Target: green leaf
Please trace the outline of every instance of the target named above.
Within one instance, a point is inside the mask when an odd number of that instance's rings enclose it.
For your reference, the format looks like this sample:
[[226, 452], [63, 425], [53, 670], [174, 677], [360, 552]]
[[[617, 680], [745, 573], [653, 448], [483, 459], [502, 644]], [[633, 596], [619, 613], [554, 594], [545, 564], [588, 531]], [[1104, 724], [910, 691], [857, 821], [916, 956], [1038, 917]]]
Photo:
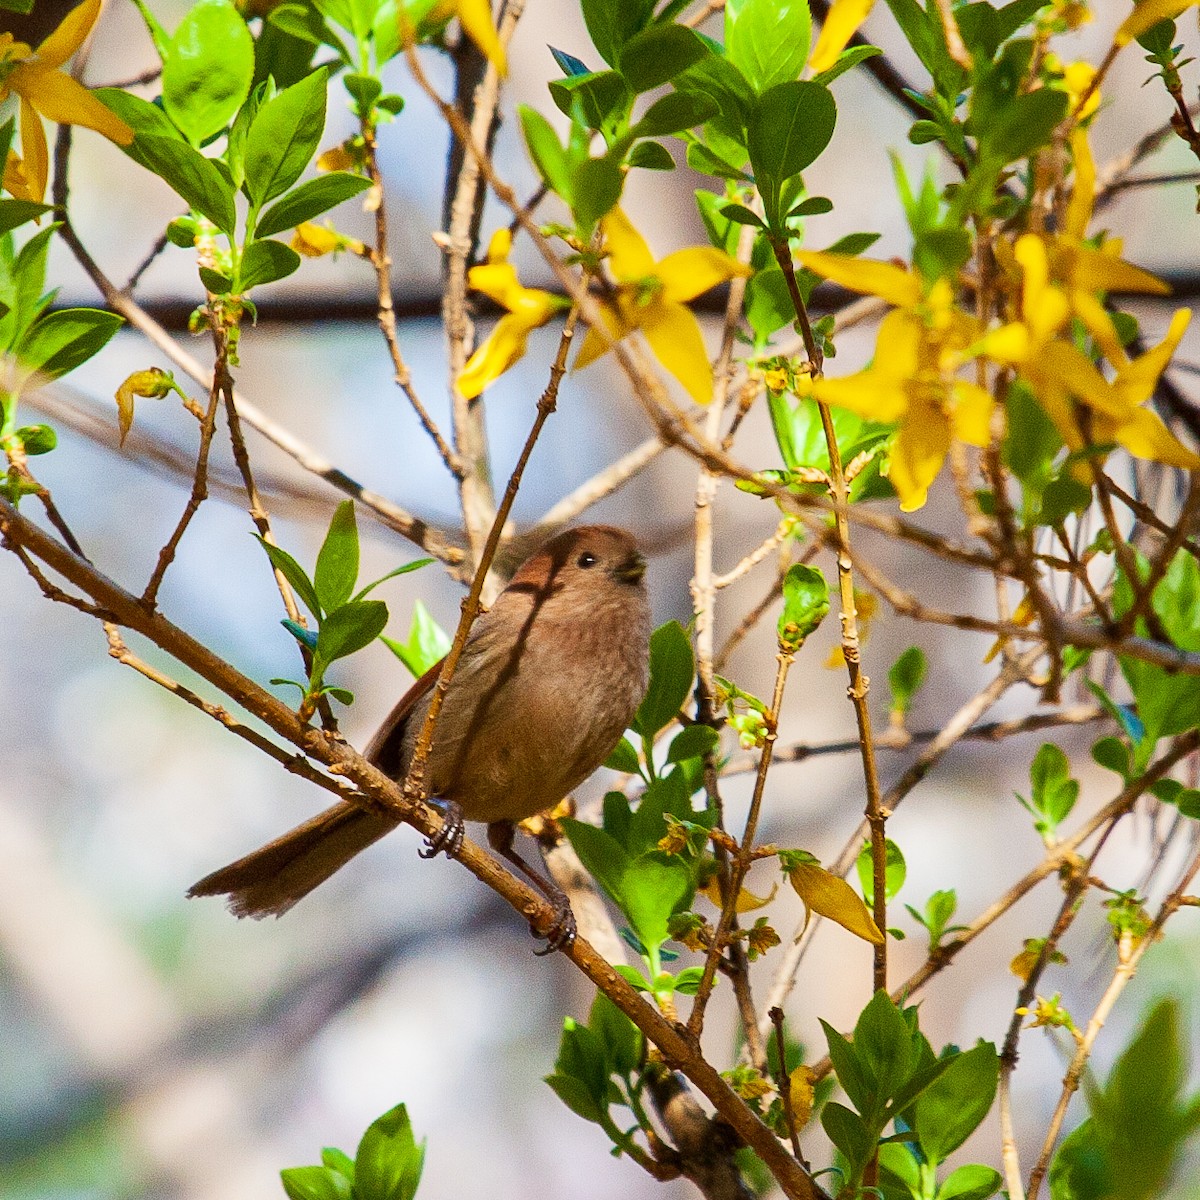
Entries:
[[325, 611], [331, 613], [349, 600], [354, 591], [359, 571], [359, 541], [353, 500], [344, 500], [336, 509], [318, 554], [314, 574], [314, 583], [317, 597]]
[[652, 26], [635, 35], [620, 50], [619, 69], [631, 89], [636, 93], [648, 91], [670, 81], [693, 64], [710, 55], [711, 51], [700, 36], [687, 27], [671, 24]]
[[653, 955], [669, 937], [669, 918], [676, 911], [685, 907], [695, 892], [691, 868], [678, 857], [665, 859], [655, 854], [648, 854], [631, 861], [622, 876], [619, 896], [614, 897], [628, 919], [636, 935]]
[[6, 233], [52, 210], [51, 206], [29, 201], [6, 198], [0, 201], [0, 234]]
[[162, 72], [162, 99], [165, 112], [194, 145], [199, 145], [225, 128], [248, 95], [254, 71], [254, 44], [244, 19], [229, 0], [197, 0], [178, 27], [169, 44]]
[[811, 18], [807, 0], [725, 0], [725, 54], [759, 93], [774, 85], [797, 80], [807, 60], [811, 36]]
[[1078, 796], [1079, 783], [1070, 778], [1070, 763], [1063, 751], [1052, 743], [1045, 743], [1039, 749], [1033, 760], [1030, 773], [1032, 794], [1031, 799], [1034, 810], [1043, 817], [1038, 823], [1038, 832], [1053, 833], [1070, 812]]
[[596, 48], [606, 63], [615, 66], [622, 48], [631, 37], [646, 26], [653, 14], [654, 0], [582, 0], [582, 11], [588, 31]]
[[[900, 848], [888, 837], [885, 841], [886, 854], [885, 875], [885, 898], [889, 904], [902, 888], [906, 878], [906, 863]], [[873, 863], [871, 843], [867, 840], [857, 860], [856, 866], [861, 888], [868, 906], [872, 906], [874, 894]]]
[[[749, 225], [758, 228], [766, 228], [765, 223], [760, 216], [744, 205], [736, 203], [729, 203], [722, 206], [719, 210], [720, 214], [729, 220], [742, 225]], [[779, 271], [782, 279], [782, 272], [776, 266], [775, 270]]]
[[911, 707], [912, 699], [924, 683], [927, 671], [927, 661], [924, 653], [918, 646], [912, 646], [903, 651], [887, 673], [892, 698], [890, 707], [892, 712], [907, 714]]
[[353, 1192], [349, 1181], [338, 1173], [323, 1166], [305, 1166], [285, 1169], [280, 1172], [283, 1188], [290, 1200], [352, 1200]]
[[666, 148], [658, 143], [651, 141], [643, 141], [634, 146], [626, 158], [626, 162], [630, 167], [657, 170], [674, 170], [676, 165], [674, 159]]
[[305, 182], [290, 191], [261, 215], [255, 232], [257, 237], [264, 237], [290, 229], [331, 209], [370, 187], [370, 179], [347, 172], [331, 172]]
[[61, 310], [47, 314], [33, 324], [15, 348], [15, 355], [23, 379], [36, 372], [44, 379], [57, 379], [81, 365], [101, 350], [124, 322], [122, 318], [106, 311], [87, 308]]
[[[871, 45], [852, 46], [842, 51], [833, 66], [813, 76], [811, 81], [826, 86], [854, 67], [867, 59], [881, 55], [883, 52], [879, 47]], [[1039, 0], [1040, 4], [1045, 0]]]
[[583, 1119], [595, 1123], [599, 1122], [607, 1107], [598, 1102], [584, 1082], [578, 1078], [556, 1072], [546, 1077], [545, 1081], [571, 1111]]
[[654, 631], [650, 640], [650, 678], [648, 690], [634, 718], [633, 729], [645, 738], [652, 738], [675, 718], [690, 694], [695, 669], [693, 653], [688, 635], [677, 621], [670, 621]]
[[642, 1034], [627, 1015], [620, 1010], [608, 996], [598, 990], [589, 1015], [588, 1027], [595, 1032], [604, 1045], [608, 1062], [619, 1075], [628, 1076], [640, 1065], [642, 1051]]
[[788, 220], [795, 220], [805, 217], [825, 214], [833, 210], [833, 202], [826, 197], [814, 196], [804, 198], [792, 207], [787, 214]]
[[862, 1114], [870, 1122], [898, 1094], [916, 1067], [914, 1040], [904, 1016], [884, 991], [879, 990], [861, 1013], [855, 1028], [853, 1042], [858, 1061], [867, 1080], [871, 1097], [869, 1109]]
[[413, 614], [406, 640], [402, 643], [386, 637], [382, 639], [416, 678], [418, 678], [448, 654], [451, 643], [450, 637], [434, 619], [420, 599], [414, 602]]
[[628, 774], [638, 774], [640, 770], [639, 758], [636, 750], [628, 738], [622, 737], [610, 753], [603, 764], [606, 768]]
[[938, 1200], [986, 1200], [997, 1193], [1003, 1185], [1003, 1177], [992, 1167], [980, 1164], [970, 1164], [960, 1167], [951, 1173], [938, 1190]]
[[1098, 740], [1091, 749], [1092, 758], [1101, 766], [1120, 775], [1123, 779], [1128, 779], [1132, 770], [1129, 749], [1118, 737], [1108, 736]]
[[37, 456], [53, 451], [57, 445], [57, 434], [51, 426], [43, 424], [36, 424], [15, 429], [13, 436], [19, 440], [25, 453], [30, 456]]
[[280, 195], [293, 185], [313, 157], [324, 129], [328, 72], [323, 67], [281, 92], [260, 108], [248, 132], [245, 155], [246, 187], [252, 202], [257, 206]]
[[987, 1116], [994, 1100], [999, 1072], [999, 1062], [994, 1045], [984, 1042], [970, 1050], [954, 1056], [941, 1076], [923, 1092], [916, 1102], [911, 1114], [911, 1123], [916, 1132], [922, 1154], [934, 1166], [942, 1162], [968, 1138]]
[[663, 97], [651, 105], [630, 131], [636, 137], [656, 137], [669, 135], [701, 125], [718, 112], [718, 105], [712, 98], [698, 93], [675, 91]]
[[777, 624], [778, 637], [782, 649], [795, 652], [819, 625], [829, 611], [830, 604], [827, 585], [822, 572], [817, 568], [797, 563], [789, 568], [782, 585], [784, 607]]
[[570, 205], [573, 194], [570, 168], [566, 153], [555, 132], [544, 116], [529, 106], [519, 105], [518, 113], [526, 143], [533, 162], [545, 183], [561, 198]]
[[700, 757], [716, 748], [719, 742], [719, 735], [716, 730], [707, 725], [695, 724], [682, 729], [673, 739], [668, 750], [667, 763], [675, 763]]
[[727, 57], [713, 54], [699, 60], [674, 79], [674, 86], [679, 90], [706, 95], [717, 105], [719, 115], [712, 123], [726, 137], [744, 143], [745, 126], [756, 103], [756, 94], [744, 75]]
[[252, 242], [245, 248], [240, 265], [240, 289], [244, 292], [289, 276], [299, 267], [301, 259], [298, 253], [289, 246], [276, 240], [267, 239]]
[[317, 658], [324, 665], [357, 652], [375, 640], [386, 626], [388, 615], [386, 604], [379, 601], [360, 601], [347, 604], [328, 614], [320, 625], [314, 668], [314, 677], [318, 674], [316, 667]]
[[601, 131], [610, 142], [625, 131], [633, 95], [623, 77], [617, 71], [600, 71], [551, 82], [549, 86], [552, 98], [559, 109], [568, 116], [572, 116], [577, 107], [581, 108], [582, 118], [589, 128]]
[[611, 834], [592, 825], [572, 819], [562, 819], [562, 827], [576, 853], [587, 870], [614, 901], [620, 903], [622, 881], [629, 859], [622, 847]]
[[307, 574], [294, 557], [280, 547], [269, 543], [255, 533], [256, 538], [270, 559], [272, 566], [279, 570], [315, 619], [320, 620], [324, 615], [315, 590]]
[[367, 1129], [357, 1149], [354, 1168], [354, 1194], [357, 1200], [412, 1200], [420, 1181], [425, 1153], [425, 1142], [416, 1143], [405, 1106], [400, 1104], [379, 1118]]
[[198, 271], [199, 277], [207, 290], [217, 295], [225, 295], [230, 293], [233, 288], [232, 279], [206, 266], [199, 266]]
[[861, 1117], [840, 1103], [830, 1102], [823, 1107], [821, 1114], [821, 1123], [831, 1141], [846, 1158], [854, 1175], [858, 1175], [870, 1159], [877, 1143]]
[[342, 1175], [353, 1185], [354, 1179], [354, 1163], [345, 1152], [333, 1147], [324, 1147], [321, 1156], [323, 1165], [330, 1170]]
[[347, 92], [355, 102], [357, 112], [368, 116], [382, 93], [382, 84], [380, 80], [370, 75], [354, 74], [345, 74], [342, 79], [343, 84]]
[[355, 600], [362, 599], [377, 587], [386, 581], [422, 568], [436, 561], [431, 557], [424, 557], [401, 565], [393, 569], [362, 588], [354, 596]]
[[613, 209], [619, 201], [624, 181], [624, 173], [618, 163], [607, 157], [587, 159], [580, 163], [571, 174], [571, 194], [574, 198], [573, 208], [579, 228], [588, 234], [600, 219]]
[[220, 231], [233, 238], [236, 222], [233, 187], [215, 164], [181, 139], [138, 132], [133, 145], [141, 162], [161, 178], [193, 209], [213, 222]]
[[804, 170], [821, 154], [831, 139], [836, 123], [836, 105], [831, 92], [826, 88], [811, 82], [789, 82], [772, 86], [759, 97], [747, 128], [748, 148], [755, 174], [780, 183]]

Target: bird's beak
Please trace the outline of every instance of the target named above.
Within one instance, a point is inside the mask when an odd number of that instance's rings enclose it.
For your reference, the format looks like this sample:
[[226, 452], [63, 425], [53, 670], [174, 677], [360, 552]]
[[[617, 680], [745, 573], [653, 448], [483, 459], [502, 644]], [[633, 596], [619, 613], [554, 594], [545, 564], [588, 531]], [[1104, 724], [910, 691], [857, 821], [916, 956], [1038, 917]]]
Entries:
[[615, 569], [614, 574], [620, 581], [631, 585], [640, 583], [644, 576], [647, 568], [646, 559], [639, 553], [635, 552]]

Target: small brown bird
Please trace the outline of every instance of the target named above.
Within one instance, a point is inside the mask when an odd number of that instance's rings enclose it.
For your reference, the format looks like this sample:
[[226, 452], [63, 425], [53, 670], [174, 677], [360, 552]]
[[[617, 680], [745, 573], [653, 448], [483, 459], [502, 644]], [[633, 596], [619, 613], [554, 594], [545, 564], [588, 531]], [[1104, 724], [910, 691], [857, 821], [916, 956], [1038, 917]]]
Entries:
[[[618, 528], [598, 525], [574, 528], [554, 537], [524, 563], [490, 609], [475, 622], [445, 696], [425, 771], [429, 795], [445, 805], [445, 824], [428, 851], [453, 853], [462, 836], [462, 817], [488, 823], [490, 844], [518, 867], [557, 905], [561, 925], [551, 933], [551, 946], [568, 943], [575, 933], [569, 905], [560, 890], [525, 863], [512, 849], [513, 823], [554, 806], [599, 767], [630, 723], [647, 688], [650, 611], [643, 578], [646, 564], [632, 535]], [[281, 915], [355, 855], [397, 826], [389, 817], [345, 801], [194, 885], [188, 896], [228, 894], [230, 909], [239, 916]], [[402, 781], [410, 765], [441, 663], [430, 669], [398, 703], [366, 749], [366, 756], [389, 776]]]

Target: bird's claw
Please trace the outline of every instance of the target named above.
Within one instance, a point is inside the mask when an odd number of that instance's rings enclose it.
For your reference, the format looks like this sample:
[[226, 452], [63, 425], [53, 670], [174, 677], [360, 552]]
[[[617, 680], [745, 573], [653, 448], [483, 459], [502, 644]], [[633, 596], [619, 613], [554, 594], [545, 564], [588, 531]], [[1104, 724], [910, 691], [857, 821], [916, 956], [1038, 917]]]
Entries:
[[538, 956], [545, 956], [559, 950], [566, 951], [572, 947], [577, 937], [577, 923], [567, 895], [561, 893], [550, 900], [554, 910], [554, 919], [544, 933], [531, 924], [530, 931], [533, 936], [546, 939], [546, 946], [533, 952]]
[[452, 801], [442, 803], [442, 825], [437, 831], [426, 838], [424, 847], [417, 852], [422, 859], [432, 859], [438, 854], [444, 852], [448, 858], [455, 859], [461, 850], [465, 834], [465, 823], [461, 808], [458, 804]]

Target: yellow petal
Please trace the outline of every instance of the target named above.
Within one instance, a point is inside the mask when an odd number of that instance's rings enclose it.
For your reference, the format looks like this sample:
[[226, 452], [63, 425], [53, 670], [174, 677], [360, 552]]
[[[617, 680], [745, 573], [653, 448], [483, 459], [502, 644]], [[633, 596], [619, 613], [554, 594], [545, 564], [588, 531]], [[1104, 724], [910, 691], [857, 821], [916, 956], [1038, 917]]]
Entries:
[[485, 295], [507, 309], [513, 309], [523, 289], [514, 267], [506, 262], [490, 262], [471, 268], [468, 273], [468, 283], [472, 289]]
[[815, 1074], [812, 1068], [802, 1064], [789, 1073], [789, 1097], [797, 1130], [802, 1129], [809, 1121], [813, 1111]]
[[1167, 465], [1193, 471], [1200, 469], [1200, 456], [1184, 447], [1171, 433], [1158, 415], [1147, 408], [1135, 407], [1129, 411], [1125, 419], [1113, 423], [1110, 439], [1116, 441], [1137, 457], [1158, 461]]
[[813, 383], [812, 394], [821, 402], [845, 408], [869, 419], [887, 423], [897, 420], [908, 410], [908, 396], [905, 388], [874, 371], [863, 371], [851, 376], [835, 379], [823, 379]]
[[129, 145], [133, 139], [133, 130], [77, 81], [59, 71], [33, 63], [21, 63], [8, 76], [8, 86], [30, 103], [43, 115], [52, 121], [83, 126], [98, 131], [120, 145]]
[[29, 201], [40, 202], [40, 197], [34, 195], [29, 182], [22, 159], [15, 152], [9, 149], [5, 163], [2, 186], [7, 191], [15, 198]]
[[1127, 357], [1109, 313], [1093, 293], [1076, 290], [1070, 295], [1070, 303], [1077, 317], [1082, 321], [1103, 354], [1114, 367], [1121, 368], [1128, 362]]
[[[762, 908], [771, 902], [776, 894], [777, 888], [773, 887], [771, 893], [765, 897], [759, 897], [743, 887], [739, 893], [735, 907], [735, 911], [740, 914]], [[715, 872], [707, 883], [700, 890], [719, 910], [722, 906], [721, 892], [718, 879]]]
[[579, 349], [572, 369], [577, 370], [587, 366], [609, 350], [612, 342], [619, 340], [633, 330], [633, 326], [626, 325], [618, 313], [611, 305], [603, 303], [600, 310], [602, 317], [610, 336], [607, 340], [595, 328], [589, 328]]
[[490, 336], [471, 356], [457, 380], [457, 389], [464, 398], [473, 399], [513, 365], [525, 352], [528, 335], [533, 326], [510, 314], [501, 318]]
[[645, 241], [620, 208], [616, 207], [600, 221], [613, 274], [620, 280], [637, 280], [655, 273], [655, 261]]
[[44, 130], [40, 116], [29, 101], [22, 96], [20, 107], [20, 123], [24, 173], [31, 199], [39, 203], [44, 199], [48, 179], [48, 149]]
[[57, 68], [67, 61], [79, 48], [87, 37], [100, 14], [102, 0], [84, 0], [78, 6], [71, 10], [59, 25], [38, 47], [36, 53], [38, 61], [48, 67]]
[[488, 0], [457, 0], [454, 6], [463, 29], [470, 38], [501, 75], [505, 75], [507, 70], [505, 51], [500, 42], [496, 28], [493, 22], [491, 10]]
[[912, 407], [893, 443], [885, 473], [897, 491], [902, 511], [915, 511], [925, 504], [929, 487], [940, 471], [950, 447], [950, 426], [944, 415], [929, 403], [923, 402]]
[[1140, 405], [1150, 398], [1159, 377], [1177, 348], [1190, 322], [1191, 310], [1181, 309], [1175, 312], [1167, 334], [1163, 341], [1118, 371], [1114, 383], [1118, 391], [1127, 402]]
[[1143, 0], [1121, 25], [1114, 37], [1114, 46], [1121, 47], [1127, 45], [1160, 21], [1175, 18], [1194, 4], [1197, 0]]
[[857, 292], [876, 295], [896, 306], [913, 306], [921, 301], [923, 293], [919, 277], [914, 273], [888, 262], [826, 252], [798, 251], [795, 257], [801, 264], [823, 277]]
[[1030, 343], [1029, 332], [1025, 326], [1017, 322], [1011, 322], [987, 333], [975, 346], [975, 351], [978, 355], [1001, 363], [1014, 364], [1025, 362], [1030, 354]]
[[1172, 291], [1167, 283], [1150, 273], [1127, 262], [1113, 254], [1083, 246], [1070, 248], [1065, 254], [1065, 269], [1075, 287], [1090, 291], [1121, 291], [1165, 295]]
[[1064, 232], [1071, 237], [1081, 239], [1085, 236], [1092, 214], [1096, 181], [1096, 172], [1086, 130], [1076, 126], [1070, 138], [1075, 170], [1074, 185], [1064, 222]]
[[961, 441], [980, 447], [988, 445], [990, 440], [990, 422], [994, 401], [990, 392], [984, 387], [961, 380], [951, 384], [952, 408], [952, 421], [954, 436]]
[[638, 324], [658, 360], [684, 387], [696, 403], [706, 406], [712, 398], [713, 381], [711, 368], [698, 321], [691, 311], [681, 304], [660, 300], [644, 307]]
[[1027, 234], [1018, 239], [1013, 249], [1013, 257], [1023, 270], [1021, 312], [1035, 342], [1045, 341], [1059, 329], [1069, 316], [1069, 306], [1065, 296], [1049, 283], [1049, 263], [1045, 244], [1037, 235]]
[[290, 244], [292, 249], [306, 257], [319, 257], [330, 253], [339, 248], [342, 240], [334, 230], [310, 222], [304, 222], [297, 226]]
[[863, 939], [876, 944], [883, 944], [884, 938], [862, 900], [846, 881], [816, 865], [799, 863], [788, 874], [789, 880], [806, 907], [831, 920]]
[[752, 268], [739, 262], [724, 252], [713, 247], [692, 247], [669, 254], [653, 270], [662, 283], [663, 300], [680, 302], [690, 300], [735, 276], [747, 276], [753, 273]]
[[487, 253], [487, 262], [493, 264], [506, 262], [511, 252], [512, 242], [512, 231], [505, 225], [496, 230], [489, 242]]
[[818, 39], [810, 59], [810, 68], [816, 74], [832, 67], [849, 40], [871, 11], [875, 0], [834, 0], [824, 22]]

